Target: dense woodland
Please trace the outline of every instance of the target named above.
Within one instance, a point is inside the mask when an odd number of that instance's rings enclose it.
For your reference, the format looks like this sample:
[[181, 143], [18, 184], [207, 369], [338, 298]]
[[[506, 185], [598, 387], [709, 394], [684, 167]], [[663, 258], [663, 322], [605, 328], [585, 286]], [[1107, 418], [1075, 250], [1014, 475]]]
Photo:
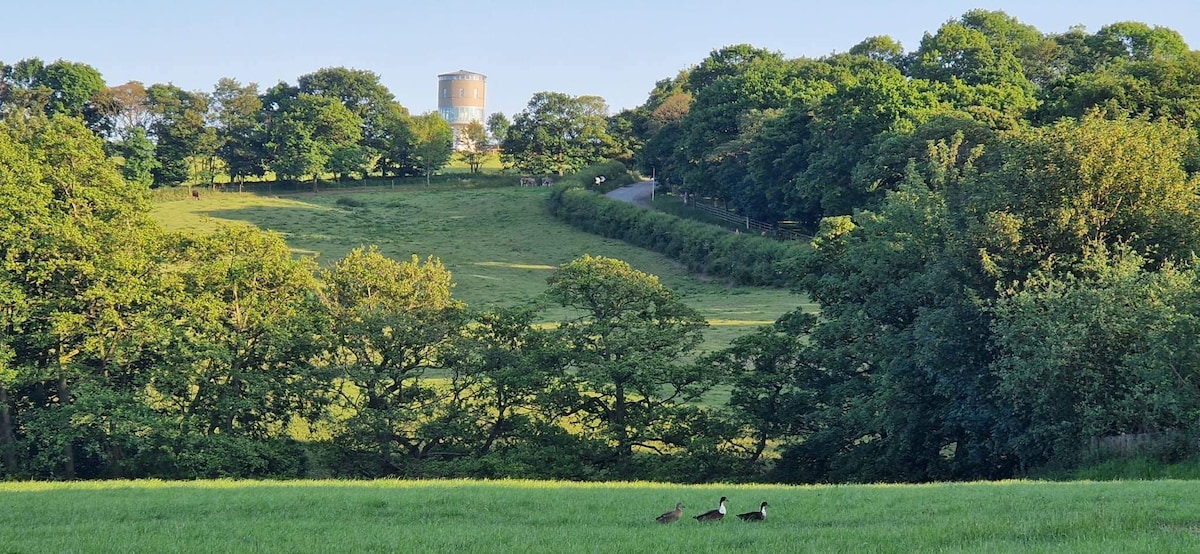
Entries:
[[[1200, 57], [1171, 29], [1131, 22], [1047, 34], [999, 12], [975, 10], [945, 23], [910, 52], [888, 37], [871, 37], [837, 55], [796, 59], [748, 45], [727, 46], [654, 86], [644, 106], [609, 116], [601, 99], [538, 92], [523, 112], [470, 131], [477, 145], [499, 144], [506, 162], [523, 173], [571, 173], [606, 158], [619, 160], [678, 191], [719, 200], [755, 219], [794, 221], [817, 234], [810, 248], [777, 256], [761, 280], [794, 287], [820, 304], [820, 314], [792, 313], [716, 352], [697, 352], [703, 320], [656, 280], [618, 260], [583, 256], [554, 273], [545, 299], [579, 314], [554, 326], [538, 325], [540, 304], [479, 312], [453, 299], [450, 276], [435, 258], [393, 261], [366, 247], [324, 267], [293, 257], [277, 235], [236, 227], [203, 236], [167, 234], [148, 220], [148, 188], [264, 176], [303, 180], [326, 175], [428, 175], [449, 160], [449, 130], [435, 115], [409, 116], [370, 72], [331, 67], [266, 90], [223, 79], [209, 95], [165, 85], [106, 87], [95, 69], [72, 62], [0, 64], [0, 253], [0, 476], [18, 478], [382, 475], [821, 482], [987, 479], [1078, 467], [1096, 459], [1109, 438], [1137, 435], [1144, 454], [1166, 463], [1200, 455], [1199, 179]], [[716, 386], [731, 391], [724, 406], [696, 402]]]

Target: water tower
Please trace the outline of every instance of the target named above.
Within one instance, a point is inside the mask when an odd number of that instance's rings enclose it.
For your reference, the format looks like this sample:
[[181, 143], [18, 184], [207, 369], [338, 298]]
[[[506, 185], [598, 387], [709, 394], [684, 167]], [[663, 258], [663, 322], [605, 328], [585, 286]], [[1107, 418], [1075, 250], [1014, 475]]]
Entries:
[[462, 70], [438, 75], [438, 109], [440, 114], [451, 126], [455, 133], [455, 149], [466, 148], [461, 139], [466, 126], [473, 121], [485, 124], [486, 76], [482, 74]]

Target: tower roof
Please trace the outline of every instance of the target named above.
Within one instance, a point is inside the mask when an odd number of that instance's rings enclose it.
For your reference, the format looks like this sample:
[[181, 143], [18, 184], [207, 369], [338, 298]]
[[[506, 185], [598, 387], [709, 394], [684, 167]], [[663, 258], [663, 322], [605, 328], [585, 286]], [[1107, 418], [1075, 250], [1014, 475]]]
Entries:
[[480, 73], [463, 70], [452, 72], [440, 74], [439, 73], [438, 77], [454, 76], [471, 75], [477, 75], [486, 78], [486, 75]]

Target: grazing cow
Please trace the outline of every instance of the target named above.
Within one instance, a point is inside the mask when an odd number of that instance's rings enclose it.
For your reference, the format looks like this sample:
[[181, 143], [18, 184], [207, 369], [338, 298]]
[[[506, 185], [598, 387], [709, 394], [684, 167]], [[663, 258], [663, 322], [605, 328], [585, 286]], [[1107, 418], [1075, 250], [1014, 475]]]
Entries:
[[196, 190], [192, 190], [191, 193], [191, 197], [196, 200], [200, 200], [200, 193]]
[[548, 177], [543, 177], [541, 180], [541, 185], [544, 186], [551, 186], [553, 185], [553, 181], [550, 177], [546, 176]]
[[532, 177], [521, 177], [520, 180], [520, 186], [535, 186], [536, 180]]

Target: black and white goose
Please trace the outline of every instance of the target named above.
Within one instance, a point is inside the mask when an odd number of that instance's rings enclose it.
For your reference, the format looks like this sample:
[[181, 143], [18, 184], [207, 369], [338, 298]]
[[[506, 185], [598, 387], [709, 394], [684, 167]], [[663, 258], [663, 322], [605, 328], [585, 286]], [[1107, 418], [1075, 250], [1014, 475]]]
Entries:
[[720, 499], [718, 508], [693, 517], [697, 520], [702, 522], [707, 521], [720, 521], [725, 515], [727, 510], [726, 505], [727, 498], [723, 496]]
[[749, 512], [740, 514], [737, 517], [744, 521], [765, 521], [768, 504], [768, 502], [761, 502], [760, 511]]
[[684, 506], [682, 503], [677, 503], [675, 509], [665, 513], [657, 517], [656, 520], [659, 523], [670, 523], [679, 520], [681, 517]]

